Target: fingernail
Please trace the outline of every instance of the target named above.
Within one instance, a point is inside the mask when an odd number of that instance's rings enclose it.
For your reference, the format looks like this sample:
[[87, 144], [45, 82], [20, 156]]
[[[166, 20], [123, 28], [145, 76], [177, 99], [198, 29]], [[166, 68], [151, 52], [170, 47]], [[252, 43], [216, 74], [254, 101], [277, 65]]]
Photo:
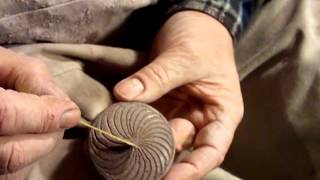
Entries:
[[139, 80], [136, 78], [131, 78], [133, 79], [126, 80], [117, 85], [116, 90], [119, 95], [127, 100], [131, 100], [138, 96], [139, 95], [144, 91], [144, 87], [140, 80]]
[[64, 112], [62, 115], [60, 123], [60, 128], [65, 129], [71, 128], [77, 125], [81, 115], [80, 114], [80, 110], [77, 108], [73, 108], [71, 109], [70, 109]]

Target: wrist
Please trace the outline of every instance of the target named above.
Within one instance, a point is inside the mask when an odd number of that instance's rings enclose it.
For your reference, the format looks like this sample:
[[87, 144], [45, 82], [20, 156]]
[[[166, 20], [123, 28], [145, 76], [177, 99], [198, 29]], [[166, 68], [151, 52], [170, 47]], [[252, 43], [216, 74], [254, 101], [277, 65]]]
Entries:
[[182, 22], [182, 21], [186, 24], [190, 24], [188, 25], [199, 32], [197, 33], [204, 33], [207, 35], [215, 36], [217, 37], [221, 37], [220, 39], [226, 41], [224, 42], [229, 42], [233, 43], [232, 35], [225, 25], [213, 17], [208, 15], [208, 14], [192, 10], [184, 10], [186, 11], [181, 11], [174, 14], [170, 17], [168, 21], [178, 21]]

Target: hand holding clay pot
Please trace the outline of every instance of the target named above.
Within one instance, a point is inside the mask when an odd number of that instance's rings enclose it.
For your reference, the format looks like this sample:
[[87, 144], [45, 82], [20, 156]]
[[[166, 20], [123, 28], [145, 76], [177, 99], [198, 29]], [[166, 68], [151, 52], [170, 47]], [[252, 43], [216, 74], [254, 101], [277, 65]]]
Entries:
[[138, 101], [147, 103], [151, 103], [166, 116], [174, 132], [175, 145], [177, 151], [190, 147], [194, 148], [192, 153], [180, 163], [174, 165], [165, 178], [170, 180], [199, 179], [222, 162], [233, 138], [234, 133], [243, 115], [243, 105], [239, 80], [236, 69], [233, 51], [232, 40], [230, 35], [223, 25], [211, 17], [201, 13], [189, 11], [184, 11], [173, 15], [164, 25], [156, 37], [154, 44], [151, 58], [152, 62], [131, 76], [117, 84], [114, 90], [115, 95], [119, 100], [130, 101]]

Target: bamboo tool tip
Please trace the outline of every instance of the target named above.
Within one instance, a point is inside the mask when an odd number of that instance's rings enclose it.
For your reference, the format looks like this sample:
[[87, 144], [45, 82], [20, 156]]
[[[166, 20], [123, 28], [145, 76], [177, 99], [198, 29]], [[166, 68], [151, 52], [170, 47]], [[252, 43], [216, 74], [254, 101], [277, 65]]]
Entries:
[[141, 148], [137, 145], [131, 142], [130, 141], [130, 140], [120, 137], [114, 135], [108, 132], [94, 126], [88, 121], [84, 119], [81, 119], [80, 122], [80, 124], [91, 129], [96, 131], [107, 136], [108, 137], [119, 142], [126, 144], [135, 148], [139, 149]]

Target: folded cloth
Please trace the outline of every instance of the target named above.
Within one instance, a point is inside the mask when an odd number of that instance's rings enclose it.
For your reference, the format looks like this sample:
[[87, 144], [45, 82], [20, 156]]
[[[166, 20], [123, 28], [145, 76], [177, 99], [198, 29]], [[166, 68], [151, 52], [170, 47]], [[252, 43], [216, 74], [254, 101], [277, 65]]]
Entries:
[[236, 54], [237, 58], [237, 64], [240, 75], [245, 108], [244, 118], [236, 134], [235, 139], [225, 161], [224, 167], [231, 172], [245, 179], [274, 180], [288, 179], [293, 180], [310, 179], [320, 179], [320, 113], [319, 109], [320, 105], [320, 29], [320, 1], [306, 0], [270, 0], [258, 13], [237, 46]]
[[35, 0], [29, 1], [21, 0], [9, 1], [0, 1], [0, 44], [4, 44], [44, 42], [57, 42], [80, 43], [93, 43], [100, 42], [106, 38], [106, 37], [113, 36], [123, 23], [133, 11], [139, 8], [156, 3], [154, 0], [139, 0], [135, 1], [127, 0], [45, 0]]

